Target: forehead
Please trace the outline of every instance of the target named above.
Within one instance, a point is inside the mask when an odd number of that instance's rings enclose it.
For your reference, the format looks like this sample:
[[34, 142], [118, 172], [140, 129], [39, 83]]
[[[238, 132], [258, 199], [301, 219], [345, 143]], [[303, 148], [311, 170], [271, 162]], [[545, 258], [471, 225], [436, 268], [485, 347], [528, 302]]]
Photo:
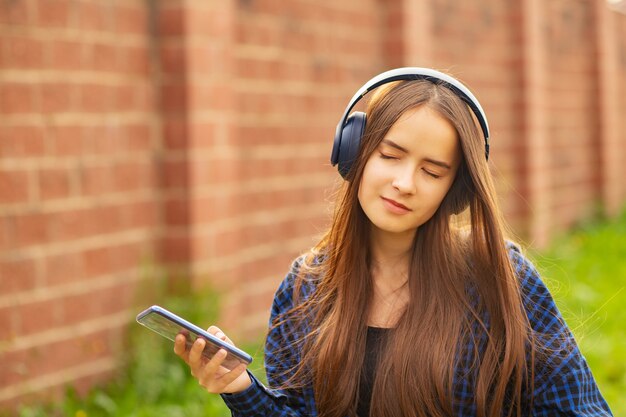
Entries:
[[424, 156], [446, 158], [452, 162], [459, 149], [457, 131], [451, 122], [434, 110], [427, 106], [419, 106], [419, 107], [408, 110], [393, 124], [385, 136], [385, 140], [391, 141], [403, 147], [410, 153], [415, 153], [416, 155], [429, 154]]

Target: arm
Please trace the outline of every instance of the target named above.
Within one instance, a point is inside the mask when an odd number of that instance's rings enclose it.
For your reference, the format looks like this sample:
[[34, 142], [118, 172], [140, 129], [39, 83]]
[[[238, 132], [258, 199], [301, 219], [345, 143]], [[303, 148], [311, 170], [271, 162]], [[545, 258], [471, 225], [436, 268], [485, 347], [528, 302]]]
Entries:
[[575, 339], [560, 313], [549, 291], [542, 281], [535, 267], [523, 257], [517, 248], [511, 247], [510, 252], [513, 265], [521, 282], [523, 302], [537, 343], [535, 359], [533, 402], [532, 416], [553, 416], [557, 415], [576, 416], [612, 416], [611, 412], [600, 392], [584, 357], [580, 351]]
[[[269, 386], [276, 389], [266, 388], [259, 380], [249, 373], [252, 383], [247, 389], [241, 392], [221, 395], [235, 417], [253, 416], [286, 417], [317, 416], [312, 390], [306, 388], [299, 390], [276, 388], [282, 386], [287, 382], [300, 358], [299, 342], [304, 334], [296, 330], [292, 321], [286, 320], [274, 327], [275, 320], [293, 307], [293, 287], [300, 265], [297, 260], [276, 292], [271, 310], [270, 327], [265, 346], [265, 365]], [[306, 296], [312, 288], [307, 286], [302, 288]]]

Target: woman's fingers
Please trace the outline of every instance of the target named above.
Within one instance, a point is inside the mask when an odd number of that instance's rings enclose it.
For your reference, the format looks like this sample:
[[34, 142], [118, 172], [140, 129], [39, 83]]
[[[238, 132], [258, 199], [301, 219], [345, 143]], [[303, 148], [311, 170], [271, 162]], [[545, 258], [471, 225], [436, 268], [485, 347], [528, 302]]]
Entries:
[[228, 354], [224, 349], [219, 349], [213, 356], [204, 366], [201, 370], [202, 375], [198, 375], [200, 379], [206, 379], [207, 377], [210, 379], [214, 379], [224, 374], [224, 370], [219, 368]]
[[191, 369], [193, 375], [195, 376], [197, 375], [197, 371], [201, 369], [202, 363], [202, 353], [204, 349], [206, 343], [203, 338], [198, 338], [193, 344], [189, 352], [188, 357], [188, 363]]
[[181, 334], [178, 334], [175, 339], [175, 343], [174, 350], [175, 354], [177, 355], [187, 363], [188, 363], [189, 359], [188, 360], [189, 353], [187, 349], [186, 343], [186, 339], [185, 335]]
[[220, 349], [206, 365], [202, 371], [202, 375], [198, 375], [198, 381], [206, 390], [212, 393], [229, 393], [243, 390], [251, 383], [248, 375], [242, 376], [247, 367], [245, 364], [241, 364], [229, 371], [221, 366], [227, 355], [227, 353], [224, 349]]
[[209, 333], [226, 342], [229, 344], [234, 346], [234, 343], [216, 326], [212, 326], [207, 329]]
[[[246, 371], [247, 365], [242, 363], [230, 371], [222, 365], [228, 354], [225, 349], [220, 349], [209, 359], [203, 354], [207, 341], [201, 338], [196, 339], [189, 349], [186, 335], [181, 333], [176, 336], [174, 349], [175, 353], [185, 361], [190, 367], [191, 373], [208, 392], [215, 393], [229, 393], [241, 391], [247, 388], [252, 382]], [[211, 326], [208, 330], [211, 334], [229, 344], [234, 345], [230, 339], [216, 326]]]
[[[238, 365], [230, 371], [219, 377], [218, 377], [211, 381], [212, 385], [211, 387], [204, 387], [211, 392], [230, 393], [240, 391], [245, 389], [247, 382], [242, 382], [242, 375], [246, 370], [246, 365], [243, 364]], [[246, 373], [245, 377], [246, 381], [250, 381]]]

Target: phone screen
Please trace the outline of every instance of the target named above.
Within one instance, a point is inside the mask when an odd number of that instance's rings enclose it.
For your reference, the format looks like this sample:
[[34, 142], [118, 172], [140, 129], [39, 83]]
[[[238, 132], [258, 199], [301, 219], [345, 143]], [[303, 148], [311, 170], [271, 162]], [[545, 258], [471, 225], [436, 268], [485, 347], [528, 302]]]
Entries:
[[211, 359], [216, 352], [220, 349], [225, 349], [227, 352], [227, 356], [222, 363], [222, 366], [228, 369], [232, 369], [242, 363], [249, 364], [252, 360], [251, 356], [237, 348], [228, 344], [189, 322], [158, 306], [153, 306], [137, 315], [137, 322], [170, 340], [173, 342], [178, 334], [183, 334], [186, 338], [187, 349], [189, 349], [198, 337], [202, 337], [206, 342], [203, 354], [207, 359]]

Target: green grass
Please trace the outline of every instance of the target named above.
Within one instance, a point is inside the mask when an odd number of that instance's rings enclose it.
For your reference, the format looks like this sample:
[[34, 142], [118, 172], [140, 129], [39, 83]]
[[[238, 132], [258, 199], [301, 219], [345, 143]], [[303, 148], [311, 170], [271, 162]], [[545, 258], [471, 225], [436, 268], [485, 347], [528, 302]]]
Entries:
[[599, 222], [586, 225], [557, 240], [548, 251], [531, 255], [553, 295], [558, 306], [577, 339], [580, 349], [586, 358], [603, 395], [609, 404], [615, 416], [626, 417], [626, 403], [624, 399], [626, 389], [626, 211], [619, 218], [611, 222]]
[[[601, 390], [616, 416], [626, 417], [626, 403], [623, 398], [626, 391], [626, 248], [626, 211], [620, 218], [609, 223], [598, 223], [586, 225], [557, 240], [549, 250], [530, 254], [581, 346]], [[122, 374], [109, 385], [95, 388], [83, 399], [70, 389], [62, 401], [54, 404], [23, 407], [19, 410], [19, 417], [111, 417], [151, 417], [155, 416], [182, 417], [225, 417], [231, 415], [218, 396], [207, 394], [190, 374], [187, 366], [173, 354], [173, 346], [159, 336], [139, 326], [131, 326], [128, 352], [123, 359], [125, 365]], [[168, 297], [160, 304], [197, 323], [213, 322], [217, 314], [217, 298], [214, 293], [180, 297]], [[263, 377], [260, 343], [255, 346], [243, 346], [249, 352], [255, 354], [254, 373]]]

